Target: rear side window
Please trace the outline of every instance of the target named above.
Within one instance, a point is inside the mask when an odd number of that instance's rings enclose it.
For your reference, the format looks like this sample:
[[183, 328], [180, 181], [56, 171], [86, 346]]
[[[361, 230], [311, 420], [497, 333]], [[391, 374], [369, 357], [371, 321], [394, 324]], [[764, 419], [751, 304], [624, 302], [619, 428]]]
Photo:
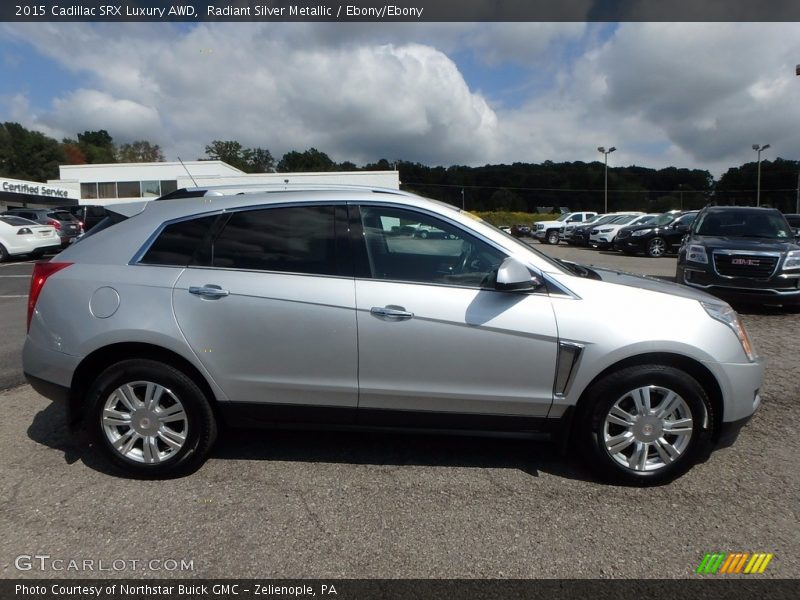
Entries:
[[8, 215], [10, 216], [0, 216], [0, 221], [13, 226], [22, 226], [35, 224], [35, 222], [29, 220], [24, 218]]
[[337, 275], [335, 223], [334, 206], [304, 206], [272, 208], [233, 213], [214, 244], [212, 262], [213, 267], [310, 274]]
[[166, 226], [158, 237], [139, 262], [145, 264], [176, 266], [187, 266], [199, 249], [217, 216], [215, 215], [183, 221]]
[[47, 216], [54, 219], [62, 221], [73, 221], [77, 220], [75, 216], [71, 213], [67, 211], [54, 211], [47, 213]]

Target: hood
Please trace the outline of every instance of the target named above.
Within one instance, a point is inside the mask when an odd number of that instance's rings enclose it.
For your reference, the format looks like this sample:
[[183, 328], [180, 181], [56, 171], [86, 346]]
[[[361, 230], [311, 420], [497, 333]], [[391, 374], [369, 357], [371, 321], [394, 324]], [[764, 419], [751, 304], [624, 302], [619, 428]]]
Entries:
[[794, 240], [790, 239], [783, 240], [772, 238], [738, 237], [718, 236], [696, 236], [689, 239], [687, 243], [702, 245], [711, 249], [717, 249], [760, 252], [786, 252], [800, 249], [800, 245]]
[[699, 301], [709, 302], [717, 304], [723, 303], [720, 299], [699, 290], [653, 277], [633, 274], [601, 268], [590, 267], [604, 282], [638, 288]]

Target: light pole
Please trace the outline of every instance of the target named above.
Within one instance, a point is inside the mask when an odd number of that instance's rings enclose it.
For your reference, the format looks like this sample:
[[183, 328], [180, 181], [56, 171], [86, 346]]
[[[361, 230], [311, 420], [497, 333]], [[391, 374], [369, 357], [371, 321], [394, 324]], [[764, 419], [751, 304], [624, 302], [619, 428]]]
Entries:
[[760, 191], [761, 169], [761, 152], [771, 147], [769, 143], [762, 146], [758, 144], [753, 144], [752, 147], [753, 150], [757, 151], [758, 155], [757, 180], [757, 206], [760, 206]]
[[605, 173], [604, 196], [604, 213], [608, 213], [608, 155], [616, 150], [616, 147], [611, 147], [607, 150], [603, 146], [596, 148], [600, 153], [604, 154]]

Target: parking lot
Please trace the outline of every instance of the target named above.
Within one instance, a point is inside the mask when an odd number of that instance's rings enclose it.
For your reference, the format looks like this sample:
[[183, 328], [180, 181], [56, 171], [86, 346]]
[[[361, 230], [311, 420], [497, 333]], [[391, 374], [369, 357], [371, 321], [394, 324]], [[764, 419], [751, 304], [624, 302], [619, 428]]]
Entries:
[[[112, 577], [461, 578], [606, 577], [691, 578], [706, 552], [767, 552], [775, 555], [763, 577], [790, 578], [800, 577], [800, 482], [796, 406], [800, 393], [799, 316], [776, 309], [748, 310], [742, 316], [759, 352], [769, 360], [761, 408], [733, 447], [721, 450], [669, 486], [649, 489], [614, 487], [597, 483], [574, 456], [562, 457], [553, 445], [518, 440], [374, 434], [288, 432], [223, 432], [208, 463], [190, 477], [165, 481], [139, 481], [122, 478], [88, 449], [83, 435], [71, 436], [65, 423], [63, 406], [53, 405], [23, 384], [18, 360], [25, 328], [25, 301], [31, 264], [18, 262], [0, 265], [0, 426], [0, 491], [4, 517], [0, 523], [0, 577]], [[536, 249], [574, 261], [667, 278], [675, 275], [675, 257], [652, 259], [533, 242]], [[123, 569], [83, 571], [17, 570], [17, 556], [38, 554], [66, 560], [126, 561]], [[164, 569], [172, 560], [187, 568]]]

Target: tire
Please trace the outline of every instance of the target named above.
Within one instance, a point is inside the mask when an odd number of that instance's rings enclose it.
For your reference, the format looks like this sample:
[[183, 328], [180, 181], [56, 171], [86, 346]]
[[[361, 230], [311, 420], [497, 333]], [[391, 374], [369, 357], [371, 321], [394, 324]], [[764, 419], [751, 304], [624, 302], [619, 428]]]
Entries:
[[5, 247], [1, 244], [0, 245], [0, 263], [4, 262], [9, 259], [9, 255]]
[[422, 231], [419, 233], [419, 237], [422, 239], [427, 239], [428, 237], [428, 232], [426, 231]]
[[667, 250], [667, 246], [666, 242], [663, 238], [656, 236], [648, 242], [647, 246], [646, 251], [647, 256], [653, 258], [658, 258], [664, 255]]
[[[621, 369], [600, 379], [588, 389], [585, 396], [586, 402], [578, 412], [575, 432], [578, 443], [589, 465], [606, 481], [631, 485], [650, 486], [666, 483], [685, 473], [708, 450], [712, 432], [703, 425], [714, 422], [711, 404], [702, 386], [686, 372], [672, 367], [657, 365], [639, 365]], [[659, 409], [669, 411], [662, 415], [658, 414]], [[665, 427], [670, 427], [671, 433], [665, 433]]]
[[552, 230], [547, 232], [546, 237], [546, 242], [551, 245], [557, 245], [559, 242], [559, 232], [556, 230]]
[[[183, 372], [169, 365], [145, 359], [132, 359], [119, 362], [106, 369], [94, 382], [87, 395], [87, 406], [91, 406], [90, 417], [90, 428], [107, 458], [127, 472], [140, 477], [151, 478], [174, 477], [188, 473], [199, 467], [207, 457], [217, 435], [217, 425], [209, 402], [202, 390]], [[146, 402], [149, 396], [155, 402], [149, 409]]]

